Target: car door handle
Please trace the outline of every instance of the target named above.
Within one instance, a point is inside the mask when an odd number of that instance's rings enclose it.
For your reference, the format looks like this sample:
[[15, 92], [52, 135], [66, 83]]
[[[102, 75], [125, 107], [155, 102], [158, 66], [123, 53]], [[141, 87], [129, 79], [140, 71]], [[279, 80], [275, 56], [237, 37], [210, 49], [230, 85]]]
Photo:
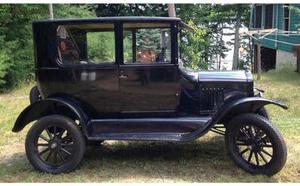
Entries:
[[129, 77], [126, 75], [122, 74], [118, 77], [121, 79], [127, 79]]

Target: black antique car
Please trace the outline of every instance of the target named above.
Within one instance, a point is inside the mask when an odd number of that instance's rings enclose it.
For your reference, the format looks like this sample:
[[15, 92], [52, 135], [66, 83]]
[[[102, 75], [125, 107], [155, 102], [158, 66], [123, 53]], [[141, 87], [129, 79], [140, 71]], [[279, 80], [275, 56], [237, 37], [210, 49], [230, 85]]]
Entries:
[[35, 71], [37, 86], [32, 89], [30, 95], [31, 104], [19, 115], [12, 130], [18, 132], [31, 122], [36, 121], [28, 132], [25, 144], [27, 157], [32, 166], [41, 171], [53, 173], [69, 172], [75, 168], [81, 161], [85, 152], [86, 143], [99, 143], [104, 140], [148, 140], [185, 142], [196, 139], [212, 130], [221, 133], [220, 127], [224, 128], [225, 141], [228, 152], [235, 163], [250, 173], [272, 175], [280, 171], [286, 162], [287, 152], [286, 146], [282, 136], [277, 129], [269, 120], [264, 105], [273, 104], [288, 109], [281, 103], [260, 97], [262, 92], [254, 90], [252, 73], [247, 70], [241, 71], [193, 71], [184, 65], [185, 59], [180, 49], [183, 44], [180, 34], [184, 29], [191, 29], [178, 18], [156, 17], [104, 17], [106, 18], [54, 20], [37, 21], [33, 22], [33, 28], [35, 59]]

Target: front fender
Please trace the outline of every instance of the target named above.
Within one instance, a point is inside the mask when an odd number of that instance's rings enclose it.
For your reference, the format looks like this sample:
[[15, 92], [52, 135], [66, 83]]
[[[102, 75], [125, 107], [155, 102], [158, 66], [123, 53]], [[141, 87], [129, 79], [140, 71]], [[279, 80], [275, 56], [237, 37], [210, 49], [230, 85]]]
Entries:
[[[14, 132], [18, 132], [22, 130], [25, 126], [31, 122], [36, 120], [44, 116], [52, 114], [63, 114], [68, 116], [72, 118], [73, 119], [78, 119], [82, 124], [86, 124], [88, 120], [88, 119], [87, 115], [83, 112], [81, 108], [72, 102], [66, 99], [62, 98], [48, 98], [36, 102], [30, 105], [24, 109], [18, 117], [16, 121], [12, 130]], [[83, 125], [83, 126], [85, 130], [85, 125]]]
[[277, 101], [267, 99], [260, 97], [245, 97], [247, 98], [242, 98], [235, 100], [232, 101], [225, 104], [217, 111], [213, 117], [213, 123], [225, 123], [227, 122], [236, 115], [243, 113], [249, 113], [249, 112], [253, 113], [257, 113], [260, 109], [266, 105], [271, 104], [277, 105], [278, 106], [284, 109], [288, 109], [288, 107], [282, 103]]

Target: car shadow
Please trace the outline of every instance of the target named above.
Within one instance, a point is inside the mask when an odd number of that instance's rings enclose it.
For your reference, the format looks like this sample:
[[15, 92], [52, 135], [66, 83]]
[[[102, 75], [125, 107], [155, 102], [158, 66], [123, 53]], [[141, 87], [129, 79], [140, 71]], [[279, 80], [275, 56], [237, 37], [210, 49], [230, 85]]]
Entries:
[[102, 172], [111, 172], [115, 174], [115, 178], [121, 181], [127, 178], [138, 176], [151, 178], [155, 177], [159, 179], [166, 180], [194, 182], [278, 182], [274, 177], [258, 176], [259, 180], [252, 178], [256, 177], [244, 171], [235, 165], [226, 152], [224, 141], [224, 137], [219, 135], [215, 135], [207, 139], [201, 139], [190, 142], [183, 143], [181, 142], [150, 142], [128, 141], [130, 142], [118, 141], [113, 143], [105, 142], [101, 145], [97, 147], [88, 147], [84, 159], [85, 161], [79, 169], [99, 170], [99, 165]]
[[[106, 141], [101, 145], [88, 147], [82, 162], [76, 170], [68, 174], [52, 175], [38, 172], [32, 168], [26, 158], [25, 153], [15, 153], [7, 160], [0, 162], [0, 171], [0, 178], [3, 182], [12, 181], [22, 182], [28, 174], [34, 177], [29, 181], [44, 182], [78, 182], [108, 182], [196, 182], [277, 182], [276, 178], [264, 176], [254, 176], [244, 171], [236, 166], [226, 153], [223, 136], [216, 135], [208, 138], [205, 137], [191, 142], [182, 143], [178, 142], [168, 142], [112, 141], [114, 142]], [[17, 175], [13, 179], [7, 175]]]

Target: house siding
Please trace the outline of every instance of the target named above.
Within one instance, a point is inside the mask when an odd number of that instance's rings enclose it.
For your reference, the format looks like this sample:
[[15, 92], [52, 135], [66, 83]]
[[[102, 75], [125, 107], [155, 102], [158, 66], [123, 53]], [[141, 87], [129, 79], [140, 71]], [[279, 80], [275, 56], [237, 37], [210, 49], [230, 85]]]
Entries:
[[[265, 71], [272, 69], [280, 69], [290, 67], [297, 70], [299, 65], [299, 73], [300, 71], [300, 58], [295, 56], [293, 49], [295, 44], [300, 45], [300, 33], [297, 32], [300, 27], [300, 4], [292, 4], [293, 7], [299, 8], [299, 10], [296, 10], [293, 8], [290, 9], [289, 20], [289, 31], [293, 31], [294, 33], [283, 34], [283, 33], [278, 34], [275, 31], [273, 34], [256, 36], [253, 36], [257, 38], [260, 37], [260, 39], [253, 39], [254, 44], [260, 42], [261, 46], [261, 64]], [[280, 32], [284, 30], [284, 4], [273, 4], [273, 9], [272, 28], [277, 28]], [[256, 22], [256, 18], [254, 15], [252, 18], [251, 25], [250, 27], [254, 29], [264, 29], [265, 17], [264, 12], [265, 14], [266, 7], [265, 9], [266, 4], [255, 4], [253, 7], [252, 12], [255, 16], [256, 8], [258, 6], [262, 6], [261, 24], [254, 28]], [[257, 67], [257, 60], [256, 56], [257, 54], [257, 50], [254, 50], [254, 72]]]
[[[261, 46], [277, 50], [280, 50], [288, 52], [293, 52], [293, 44], [299, 44], [300, 44], [300, 35], [295, 35], [291, 34], [281, 35], [283, 34], [277, 35], [273, 34], [266, 36], [264, 40], [263, 38], [261, 41]], [[274, 4], [273, 9], [273, 28], [278, 28], [279, 30], [283, 30], [283, 26], [284, 24], [283, 20], [284, 10], [283, 4]], [[300, 28], [300, 13], [295, 10], [291, 9], [290, 12], [290, 22], [289, 27], [290, 31], [297, 31], [298, 28]], [[263, 6], [262, 11], [263, 9], [262, 19], [264, 20], [265, 5], [261, 5]], [[300, 8], [300, 4], [293, 4], [294, 7], [296, 7]], [[264, 22], [263, 20], [262, 23], [262, 27], [263, 29]], [[274, 41], [274, 40], [278, 40], [279, 42]], [[253, 12], [255, 13], [255, 7]], [[292, 44], [288, 44], [288, 43], [292, 43]]]

